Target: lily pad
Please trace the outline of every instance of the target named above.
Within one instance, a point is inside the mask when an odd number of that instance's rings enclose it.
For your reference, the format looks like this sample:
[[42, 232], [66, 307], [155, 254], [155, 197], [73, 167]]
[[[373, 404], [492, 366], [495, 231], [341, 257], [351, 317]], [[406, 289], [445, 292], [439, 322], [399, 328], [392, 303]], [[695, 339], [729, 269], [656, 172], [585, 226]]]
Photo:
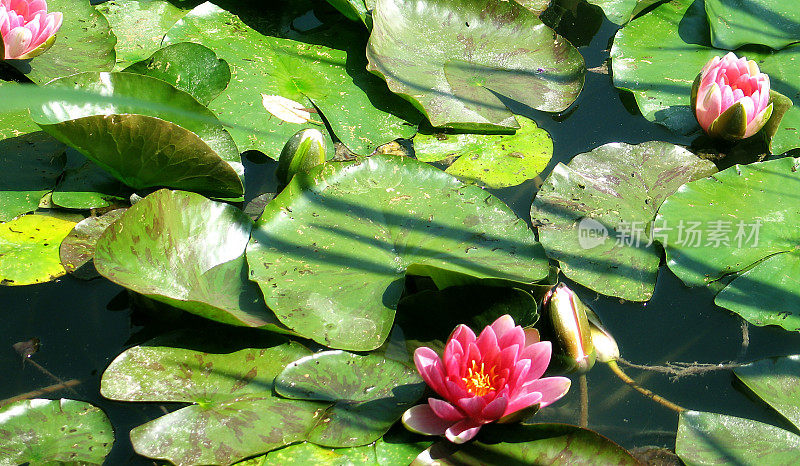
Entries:
[[176, 6], [172, 3], [164, 0], [112, 0], [96, 6], [106, 17], [117, 38], [116, 51], [116, 70], [120, 70], [132, 64], [145, 59], [159, 49], [163, 36], [187, 11]]
[[56, 78], [80, 72], [99, 71], [109, 71], [113, 68], [115, 61], [114, 47], [117, 40], [111, 29], [107, 20], [88, 0], [47, 0], [48, 11], [58, 11], [63, 13], [64, 20], [53, 45], [47, 52], [28, 60], [12, 60], [6, 61], [16, 68], [36, 84], [42, 85]]
[[145, 60], [135, 63], [128, 67], [124, 71], [158, 78], [191, 95], [201, 103], [207, 105], [227, 87], [231, 77], [230, 68], [224, 60], [218, 59], [214, 51], [199, 44], [187, 42], [164, 47]]
[[311, 464], [318, 465], [343, 466], [377, 464], [374, 445], [333, 449], [319, 446], [306, 442], [285, 447], [271, 452], [264, 456], [237, 464], [237, 466], [257, 466], [307, 465]]
[[201, 316], [227, 324], [280, 330], [282, 327], [264, 304], [257, 287], [247, 279], [247, 269], [243, 256], [253, 223], [241, 210], [227, 204], [209, 200], [198, 194], [178, 191], [159, 190], [135, 204], [96, 241], [94, 262], [98, 272], [110, 280], [145, 296]]
[[97, 241], [108, 226], [120, 218], [127, 209], [116, 209], [98, 217], [89, 217], [77, 223], [60, 245], [59, 252], [61, 263], [68, 273], [81, 279], [87, 280], [99, 277], [93, 263], [94, 252]]
[[800, 380], [798, 376], [800, 372], [800, 355], [793, 355], [785, 357], [765, 359], [734, 369], [736, 376], [759, 397], [780, 413], [794, 425], [800, 429]]
[[748, 419], [706, 412], [688, 411], [680, 413], [676, 443], [676, 453], [687, 464], [775, 464], [788, 465], [797, 464], [800, 460], [800, 436], [786, 430], [770, 425]]
[[558, 260], [565, 275], [579, 283], [601, 293], [634, 301], [647, 301], [653, 295], [661, 255], [648, 234], [661, 202], [686, 182], [713, 174], [716, 170], [713, 163], [699, 158], [684, 148], [665, 142], [653, 141], [634, 145], [615, 143], [603, 145], [590, 152], [575, 156], [569, 164], [556, 166], [536, 196], [531, 209], [531, 221], [538, 227], [540, 240], [551, 258]]
[[213, 341], [225, 335], [216, 334], [196, 335], [193, 344], [184, 343], [179, 338], [168, 344], [156, 342], [128, 349], [115, 359], [104, 372], [101, 382], [101, 393], [107, 398], [124, 401], [188, 402], [192, 404], [135, 428], [131, 431], [131, 440], [137, 453], [150, 457], [168, 460], [177, 465], [204, 464], [228, 464], [304, 439], [328, 404], [277, 398], [272, 395], [273, 379], [287, 364], [311, 352], [297, 343], [287, 343], [261, 338], [263, 346], [246, 348], [231, 352], [211, 353], [209, 348], [189, 349], [182, 346], [196, 347], [198, 341]]
[[704, 0], [706, 13], [710, 26], [712, 45], [717, 48], [733, 50], [748, 44], [760, 44], [776, 49], [780, 49], [790, 44], [800, 41], [800, 13], [794, 4], [771, 0]]
[[667, 0], [585, 0], [589, 3], [597, 6], [601, 8], [608, 19], [612, 22], [619, 25], [625, 24], [648, 7]]
[[627, 451], [610, 440], [590, 430], [564, 424], [535, 424], [529, 425], [499, 426], [495, 425], [484, 427], [476, 441], [467, 444], [459, 448], [454, 448], [450, 445], [435, 444], [415, 459], [412, 465], [420, 466], [437, 464], [443, 466], [491, 464], [557, 464], [564, 463], [566, 459], [571, 464], [591, 465], [597, 464], [636, 465], [642, 464]]
[[371, 28], [371, 17], [369, 13], [369, 9], [363, 0], [327, 0], [327, 1], [349, 19], [355, 21], [359, 21]]
[[515, 2], [499, 0], [378, 0], [373, 16], [374, 25], [367, 48], [368, 69], [384, 78], [392, 91], [409, 100], [428, 117], [433, 126], [469, 130], [499, 130], [519, 127], [512, 113], [499, 97], [515, 100], [536, 109], [553, 112], [563, 111], [576, 99], [583, 85], [585, 70], [583, 58], [571, 44], [542, 23], [535, 14]]
[[67, 209], [91, 209], [108, 207], [113, 202], [123, 201], [128, 197], [121, 194], [130, 194], [130, 190], [119, 181], [92, 161], [87, 159], [72, 148], [68, 148], [66, 152], [67, 163], [61, 180], [54, 190], [51, 197], [53, 204]]
[[63, 144], [45, 133], [39, 131], [0, 140], [0, 222], [8, 221], [22, 214], [34, 211], [38, 207], [41, 197], [53, 189], [65, 166], [64, 152], [66, 148]]
[[376, 156], [351, 162], [329, 163], [296, 175], [285, 189], [268, 205], [253, 232], [246, 254], [252, 279], [259, 284], [268, 305], [283, 323], [302, 335], [334, 348], [354, 350], [370, 350], [379, 347], [389, 333], [398, 301], [403, 290], [405, 272], [423, 276], [443, 270], [481, 278], [490, 278], [519, 283], [532, 283], [548, 275], [548, 266], [542, 250], [527, 226], [502, 202], [478, 187], [465, 185], [449, 175], [427, 164], [406, 157]]
[[59, 464], [102, 464], [110, 451], [114, 440], [114, 434], [111, 424], [105, 414], [98, 408], [86, 402], [66, 399], [56, 400], [33, 399], [19, 401], [0, 408], [0, 465], [9, 466], [29, 463], [33, 465], [58, 463]]
[[[67, 88], [96, 92], [105, 96], [136, 97], [116, 103], [75, 105], [70, 101], [50, 101], [32, 113], [34, 121], [55, 137], [73, 147], [123, 182], [136, 189], [161, 186], [198, 191], [217, 196], [239, 196], [244, 192], [239, 175], [243, 173], [239, 152], [230, 136], [220, 124], [210, 124], [194, 118], [186, 118], [182, 112], [167, 110], [173, 108], [215, 119], [213, 114], [188, 94], [156, 78], [129, 73], [93, 73], [89, 72], [62, 78], [48, 84], [56, 89]], [[148, 100], [162, 105], [158, 107], [148, 107]]]
[[61, 242], [74, 227], [75, 223], [44, 215], [25, 215], [8, 222], [0, 224], [0, 279], [0, 285], [14, 286], [35, 284], [50, 281], [66, 274], [66, 270], [62, 267], [59, 257], [59, 247]]
[[312, 40], [306, 42], [264, 35], [246, 25], [237, 16], [207, 2], [194, 9], [169, 30], [164, 39], [164, 45], [180, 42], [196, 42], [211, 48], [231, 65], [232, 83], [209, 107], [225, 121], [255, 128], [258, 132], [235, 128], [230, 131], [241, 150], [258, 150], [277, 160], [284, 143], [296, 132], [316, 125], [309, 123], [290, 123], [271, 116], [261, 104], [264, 95], [276, 95], [292, 100], [309, 109], [319, 109], [338, 138], [352, 151], [363, 154], [371, 152], [375, 147], [400, 137], [410, 137], [416, 129], [409, 122], [416, 124], [420, 116], [409, 105], [390, 93], [382, 82], [363, 69], [363, 47], [355, 47], [364, 42], [358, 30], [355, 36], [342, 27], [340, 33], [352, 38], [353, 49], [343, 50], [326, 46]]
[[459, 156], [445, 171], [466, 182], [476, 182], [490, 188], [502, 188], [517, 185], [534, 178], [545, 169], [553, 153], [553, 142], [546, 130], [538, 128], [535, 122], [526, 118], [517, 118], [521, 128], [511, 135], [445, 134], [417, 134], [413, 140], [416, 158], [428, 162]]
[[[701, 0], [674, 0], [659, 5], [652, 11], [629, 23], [616, 33], [611, 51], [613, 80], [615, 86], [632, 92], [643, 115], [646, 119], [665, 126], [674, 131], [687, 134], [701, 130], [690, 107], [691, 86], [696, 76], [709, 59], [726, 54], [728, 50], [722, 50], [711, 47], [708, 21]], [[783, 116], [771, 141], [771, 153], [780, 154], [800, 146], [800, 95], [797, 91], [795, 81], [800, 72], [800, 45], [794, 45], [775, 52], [764, 52], [748, 49], [744, 56], [757, 62], [761, 70], [770, 76], [771, 88], [790, 98], [794, 104]]]
[[717, 304], [738, 314], [755, 325], [779, 325], [788, 330], [800, 330], [800, 296], [796, 282], [800, 268], [800, 254], [796, 251], [798, 241], [795, 225], [800, 223], [795, 198], [800, 182], [799, 161], [790, 157], [729, 168], [708, 179], [695, 181], [684, 186], [668, 199], [661, 208], [657, 222], [673, 228], [660, 239], [666, 250], [667, 265], [687, 286], [703, 286], [719, 280], [729, 274], [738, 274], [715, 298]]
[[359, 355], [340, 351], [326, 351], [306, 357], [294, 362], [275, 378], [275, 389], [278, 394], [293, 399], [326, 401], [334, 403], [321, 417], [307, 439], [318, 445], [332, 447], [349, 447], [369, 444], [378, 439], [401, 417], [403, 413], [421, 398], [426, 386], [416, 369], [400, 362], [385, 358], [378, 354]]

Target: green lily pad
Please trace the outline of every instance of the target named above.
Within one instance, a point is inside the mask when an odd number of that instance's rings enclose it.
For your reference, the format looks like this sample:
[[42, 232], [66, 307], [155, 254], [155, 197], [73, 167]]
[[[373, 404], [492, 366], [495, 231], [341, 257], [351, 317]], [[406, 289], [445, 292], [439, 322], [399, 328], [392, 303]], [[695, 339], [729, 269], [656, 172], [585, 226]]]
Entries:
[[110, 280], [145, 296], [201, 316], [227, 324], [279, 330], [283, 328], [264, 304], [257, 287], [247, 279], [247, 269], [243, 255], [249, 238], [253, 222], [240, 210], [227, 204], [209, 200], [198, 194], [178, 191], [159, 190], [135, 204], [96, 241], [94, 263], [98, 272]]
[[519, 127], [513, 115], [498, 96], [515, 100], [539, 110], [557, 112], [566, 109], [577, 97], [583, 85], [585, 70], [583, 58], [571, 44], [542, 23], [536, 15], [515, 2], [496, 0], [379, 0], [373, 13], [373, 28], [367, 48], [368, 69], [384, 78], [392, 91], [409, 100], [428, 117], [433, 126], [469, 130], [495, 130]]
[[112, 0], [96, 6], [106, 17], [117, 38], [116, 51], [116, 63], [115, 70], [120, 70], [132, 64], [145, 59], [158, 50], [164, 35], [187, 11], [176, 6], [172, 3], [164, 0]]
[[[629, 23], [616, 33], [611, 51], [613, 80], [615, 86], [632, 92], [643, 115], [646, 119], [665, 126], [674, 131], [686, 134], [701, 130], [690, 105], [691, 86], [696, 76], [711, 57], [725, 55], [727, 51], [711, 47], [708, 22], [702, 1], [688, 0], [675, 0], [658, 5], [653, 11]], [[790, 98], [794, 104], [783, 116], [770, 143], [772, 153], [779, 154], [800, 146], [800, 96], [794, 86], [795, 79], [800, 73], [800, 45], [794, 45], [775, 52], [764, 52], [748, 49], [744, 56], [757, 62], [761, 70], [770, 76], [771, 88]]]
[[[42, 130], [33, 121], [27, 108], [19, 109], [4, 110], [0, 111], [0, 139], [16, 137]], [[19, 85], [12, 81], [6, 81], [0, 80], [0, 92], [3, 92], [10, 88]]]
[[319, 445], [331, 447], [349, 447], [369, 444], [378, 439], [401, 417], [403, 413], [421, 398], [426, 386], [415, 369], [407, 365], [376, 354], [360, 355], [339, 351], [326, 351], [306, 357], [294, 362], [275, 378], [275, 389], [278, 394], [293, 399], [325, 401], [334, 403], [323, 415], [309, 435], [308, 440]]
[[371, 28], [371, 17], [369, 14], [369, 9], [363, 0], [326, 0], [346, 17], [351, 20], [355, 21], [359, 21]]
[[54, 190], [51, 197], [53, 204], [67, 209], [91, 209], [108, 207], [113, 202], [118, 202], [126, 200], [130, 191], [122, 183], [96, 164], [70, 147], [66, 152], [66, 167], [61, 180]]
[[597, 6], [601, 8], [608, 19], [615, 24], [621, 25], [626, 23], [647, 8], [658, 3], [667, 0], [585, 0], [589, 3]]
[[32, 399], [19, 401], [0, 408], [0, 465], [11, 466], [30, 463], [31, 465], [50, 464], [103, 464], [105, 457], [110, 452], [114, 439], [112, 426], [105, 414], [98, 408], [86, 402], [66, 399], [56, 400]]
[[410, 137], [416, 128], [406, 122], [416, 123], [420, 117], [409, 105], [390, 93], [382, 82], [363, 69], [363, 47], [355, 47], [363, 41], [360, 30], [354, 34], [343, 28], [338, 32], [352, 38], [353, 49], [343, 50], [329, 47], [313, 40], [307, 42], [263, 35], [250, 27], [233, 14], [207, 2], [195, 8], [168, 31], [164, 39], [164, 45], [180, 42], [196, 42], [209, 47], [230, 64], [232, 76], [231, 83], [221, 96], [209, 105], [223, 120], [257, 129], [258, 133], [238, 128], [230, 130], [241, 150], [258, 150], [277, 160], [284, 143], [300, 129], [318, 126], [312, 123], [290, 123], [269, 114], [262, 104], [263, 95], [276, 95], [292, 100], [309, 109], [318, 108], [327, 120], [336, 136], [353, 152], [365, 154], [382, 144], [400, 137]]
[[67, 273], [59, 260], [59, 247], [61, 242], [74, 227], [75, 223], [44, 215], [25, 215], [8, 222], [0, 224], [0, 279], [0, 285], [17, 286], [48, 282]]
[[34, 211], [38, 207], [41, 197], [53, 189], [65, 166], [65, 161], [63, 155], [66, 148], [63, 144], [45, 133], [38, 131], [36, 132], [0, 140], [0, 222], [8, 221], [22, 214]]
[[394, 310], [403, 290], [405, 272], [427, 276], [440, 269], [480, 278], [491, 278], [520, 283], [532, 283], [548, 275], [548, 266], [542, 250], [525, 224], [503, 203], [478, 187], [465, 185], [449, 175], [427, 164], [406, 157], [376, 156], [350, 162], [328, 163], [295, 176], [286, 188], [268, 205], [253, 231], [246, 255], [251, 272], [250, 278], [259, 284], [268, 305], [283, 323], [300, 334], [331, 347], [352, 350], [370, 350], [379, 347], [389, 333], [394, 317]]
[[780, 49], [790, 44], [800, 41], [800, 13], [794, 4], [771, 0], [705, 0], [705, 9], [710, 27], [712, 45], [717, 48], [733, 50], [748, 44], [760, 44], [776, 49]]
[[[188, 118], [178, 111], [164, 110], [173, 108], [198, 114], [213, 119], [214, 115], [188, 94], [156, 78], [129, 73], [93, 73], [89, 72], [62, 78], [49, 83], [47, 87], [77, 89], [93, 92], [106, 96], [134, 97], [139, 100], [126, 99], [118, 103], [76, 105], [69, 101], [50, 101], [32, 113], [34, 121], [46, 131], [80, 152], [126, 184], [136, 189], [162, 186], [203, 192], [212, 195], [232, 197], [242, 195], [243, 189], [239, 175], [243, 173], [239, 152], [230, 136], [220, 124], [214, 125], [192, 118]], [[160, 107], [149, 107], [148, 101], [159, 103]]]
[[414, 148], [417, 159], [428, 162], [442, 160], [450, 157], [461, 156], [445, 170], [465, 182], [476, 182], [491, 188], [502, 188], [517, 185], [534, 178], [545, 169], [553, 153], [553, 142], [546, 130], [538, 128], [535, 122], [526, 118], [517, 118], [521, 128], [511, 135], [445, 134], [417, 134], [414, 139]]
[[201, 103], [207, 105], [218, 96], [227, 87], [231, 77], [230, 68], [224, 60], [218, 59], [214, 51], [204, 46], [189, 42], [171, 45], [160, 49], [147, 59], [133, 64], [124, 69], [125, 72], [136, 73], [160, 79], [191, 95]]
[[61, 243], [59, 250], [59, 254], [62, 265], [68, 273], [81, 279], [87, 280], [99, 277], [93, 263], [94, 252], [97, 241], [108, 226], [120, 218], [127, 209], [116, 209], [98, 217], [89, 217], [77, 223], [72, 230]]
[[6, 61], [16, 68], [36, 84], [42, 85], [56, 78], [80, 72], [99, 71], [108, 71], [113, 68], [115, 61], [114, 47], [117, 40], [105, 16], [95, 9], [88, 0], [48, 0], [47, 5], [50, 12], [58, 11], [63, 13], [64, 21], [56, 36], [53, 46], [46, 52], [29, 60], [12, 60]]
[[800, 184], [799, 161], [793, 158], [788, 157], [766, 162], [728, 168], [710, 178], [689, 183], [665, 201], [656, 220], [672, 228], [660, 239], [666, 250], [668, 267], [688, 286], [708, 285], [729, 274], [739, 274], [717, 295], [715, 303], [736, 313], [755, 325], [779, 325], [788, 330], [800, 330], [800, 299], [796, 279], [800, 269], [800, 255], [796, 250], [798, 240], [795, 225], [800, 221], [794, 197]]
[[800, 436], [786, 430], [770, 425], [748, 419], [706, 412], [689, 411], [680, 413], [676, 443], [676, 453], [687, 464], [763, 464], [790, 465], [800, 463]]
[[483, 427], [476, 441], [468, 443], [457, 449], [451, 445], [436, 444], [418, 456], [412, 464], [418, 466], [438, 464], [444, 466], [494, 464], [559, 464], [567, 461], [571, 464], [600, 464], [637, 465], [642, 464], [628, 452], [610, 440], [590, 430], [564, 424], [535, 424], [531, 425], [495, 426]]
[[534, 201], [531, 210], [532, 223], [538, 227], [540, 240], [551, 258], [558, 260], [565, 275], [579, 283], [601, 293], [634, 301], [647, 301], [653, 295], [661, 255], [648, 234], [657, 211], [664, 200], [686, 182], [713, 174], [717, 170], [712, 162], [700, 159], [686, 149], [666, 142], [653, 141], [634, 145], [615, 143], [603, 145], [590, 152], [575, 156], [568, 165], [559, 164], [545, 181]]
[[229, 348], [213, 350], [224, 352], [216, 353], [201, 341], [211, 342], [222, 337], [234, 338], [233, 346], [241, 337], [216, 333], [197, 335], [190, 344], [180, 337], [167, 344], [156, 342], [128, 349], [115, 359], [104, 372], [101, 382], [101, 393], [107, 398], [124, 401], [188, 402], [192, 404], [135, 428], [131, 432], [131, 440], [137, 453], [148, 457], [169, 460], [176, 464], [227, 464], [305, 439], [328, 404], [277, 398], [272, 395], [273, 379], [287, 364], [311, 352], [297, 343], [281, 343], [278, 339], [260, 338], [260, 347], [248, 347], [231, 352]]
[[793, 355], [785, 357], [766, 359], [733, 369], [736, 376], [759, 397], [780, 413], [794, 425], [800, 429], [800, 377], [800, 355]]

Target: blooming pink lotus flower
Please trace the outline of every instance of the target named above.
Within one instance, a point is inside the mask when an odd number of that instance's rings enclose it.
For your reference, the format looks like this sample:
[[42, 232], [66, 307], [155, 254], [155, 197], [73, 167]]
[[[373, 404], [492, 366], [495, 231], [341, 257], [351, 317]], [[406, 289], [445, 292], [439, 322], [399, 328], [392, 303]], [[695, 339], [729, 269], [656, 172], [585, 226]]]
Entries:
[[427, 404], [414, 406], [404, 413], [402, 421], [412, 431], [429, 435], [444, 435], [453, 443], [462, 443], [472, 439], [483, 425], [497, 420], [506, 421], [511, 414], [532, 406], [545, 407], [565, 395], [570, 387], [570, 379], [563, 377], [540, 378], [549, 364], [552, 351], [550, 341], [539, 341], [538, 331], [532, 330], [525, 331], [508, 315], [504, 315], [483, 330], [477, 338], [469, 327], [460, 324], [454, 331], [445, 346], [443, 362], [432, 349], [425, 347], [418, 348], [414, 355], [415, 364], [424, 381], [444, 399], [429, 398]]
[[5, 59], [27, 59], [38, 55], [50, 48], [55, 40], [55, 35], [61, 26], [63, 19], [62, 13], [58, 12], [47, 13], [47, 5], [45, 0], [0, 0], [0, 30]]
[[700, 125], [709, 135], [729, 139], [742, 139], [752, 136], [764, 126], [771, 116], [773, 107], [770, 101], [770, 81], [768, 76], [760, 71], [758, 65], [753, 61], [740, 58], [731, 52], [722, 58], [714, 57], [705, 66], [693, 85], [691, 102]]

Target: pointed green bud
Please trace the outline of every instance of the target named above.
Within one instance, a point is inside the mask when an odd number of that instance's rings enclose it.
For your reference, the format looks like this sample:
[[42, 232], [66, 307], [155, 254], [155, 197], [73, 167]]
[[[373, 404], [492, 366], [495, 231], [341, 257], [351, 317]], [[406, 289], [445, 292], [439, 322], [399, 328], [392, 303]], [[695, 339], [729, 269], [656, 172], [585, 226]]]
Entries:
[[293, 135], [285, 145], [280, 155], [276, 175], [278, 181], [284, 185], [288, 184], [294, 175], [301, 172], [305, 172], [316, 166], [325, 162], [326, 143], [323, 135], [319, 130], [312, 128], [299, 131]]
[[714, 120], [708, 130], [708, 134], [714, 137], [718, 137], [730, 140], [735, 140], [744, 138], [747, 127], [747, 115], [744, 107], [739, 101], [727, 109]]
[[588, 307], [579, 299], [577, 295], [562, 282], [557, 285], [546, 294], [543, 301], [543, 310], [550, 322], [555, 333], [556, 342], [562, 354], [562, 359], [566, 366], [566, 371], [582, 373], [588, 371], [594, 364], [596, 355], [592, 341], [591, 332], [587, 313]]
[[620, 356], [620, 352], [617, 344], [615, 340], [602, 324], [599, 318], [591, 309], [587, 307], [587, 315], [589, 322], [592, 341], [598, 360], [602, 362], [608, 362], [613, 360], [617, 360]]

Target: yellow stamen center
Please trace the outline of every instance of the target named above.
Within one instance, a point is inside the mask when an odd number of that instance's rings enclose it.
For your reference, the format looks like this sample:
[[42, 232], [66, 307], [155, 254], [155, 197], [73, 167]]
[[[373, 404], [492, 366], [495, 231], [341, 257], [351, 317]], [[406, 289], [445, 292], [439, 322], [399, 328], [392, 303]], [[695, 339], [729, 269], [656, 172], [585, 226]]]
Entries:
[[478, 368], [477, 361], [473, 360], [471, 365], [468, 369], [467, 376], [462, 378], [466, 389], [475, 396], [483, 396], [490, 392], [495, 390], [494, 384], [495, 384], [498, 376], [494, 372], [495, 368], [491, 367], [487, 373], [483, 362]]

